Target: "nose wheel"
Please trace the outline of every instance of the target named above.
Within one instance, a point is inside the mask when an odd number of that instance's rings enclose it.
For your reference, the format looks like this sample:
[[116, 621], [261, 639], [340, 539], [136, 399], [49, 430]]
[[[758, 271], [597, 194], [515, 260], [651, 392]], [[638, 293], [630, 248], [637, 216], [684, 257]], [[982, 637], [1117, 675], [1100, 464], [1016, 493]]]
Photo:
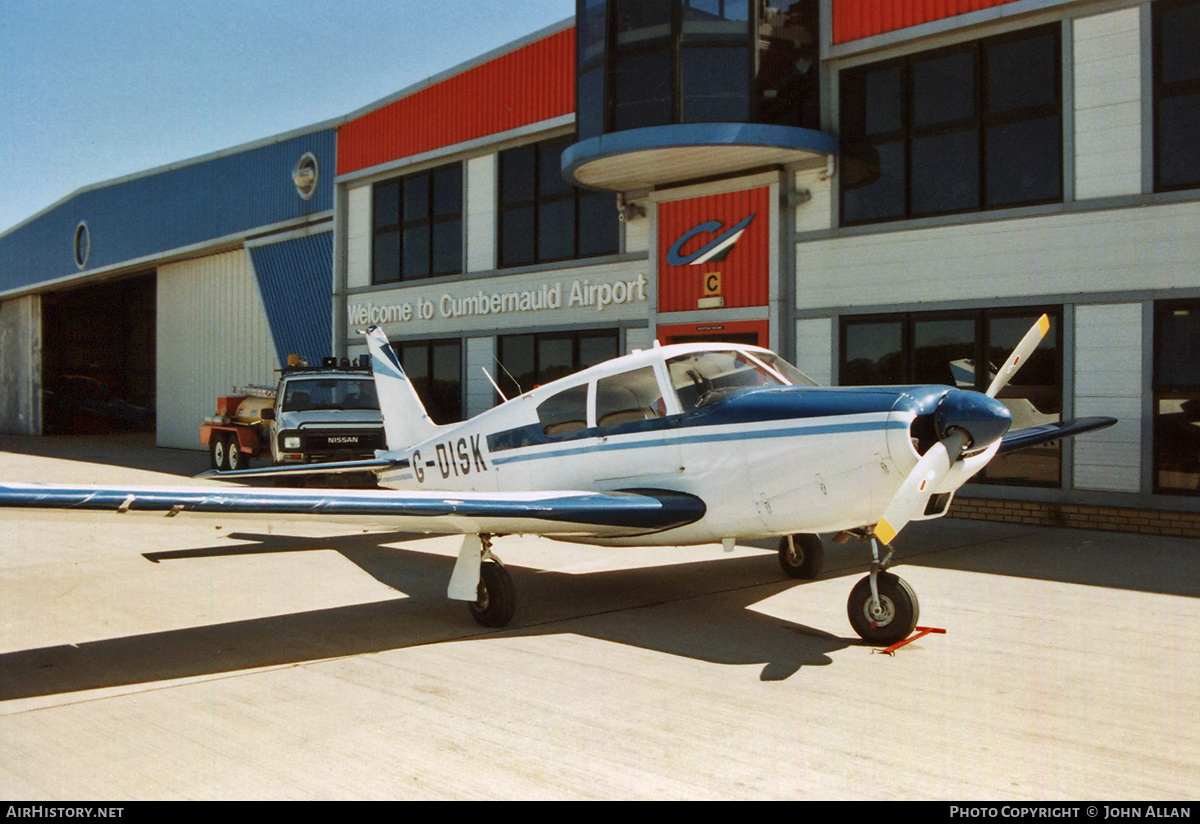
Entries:
[[857, 634], [871, 644], [889, 646], [907, 638], [915, 629], [919, 613], [919, 607], [916, 595], [908, 583], [892, 573], [878, 572], [863, 578], [854, 587], [849, 596], [847, 609], [850, 623]]
[[876, 645], [890, 646], [906, 639], [914, 632], [919, 615], [919, 606], [916, 594], [907, 582], [886, 570], [894, 552], [890, 547], [885, 556], [880, 558], [879, 545], [875, 537], [870, 536], [872, 556], [871, 572], [854, 586], [849, 596], [847, 606], [848, 618], [855, 632], [867, 642]]

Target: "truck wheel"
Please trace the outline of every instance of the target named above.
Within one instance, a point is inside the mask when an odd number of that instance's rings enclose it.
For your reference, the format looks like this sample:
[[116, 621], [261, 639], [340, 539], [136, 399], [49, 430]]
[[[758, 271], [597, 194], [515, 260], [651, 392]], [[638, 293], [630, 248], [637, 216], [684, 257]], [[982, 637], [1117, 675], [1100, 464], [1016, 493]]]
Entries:
[[212, 469], [222, 471], [228, 469], [228, 447], [225, 435], [213, 435], [210, 441], [210, 465]]

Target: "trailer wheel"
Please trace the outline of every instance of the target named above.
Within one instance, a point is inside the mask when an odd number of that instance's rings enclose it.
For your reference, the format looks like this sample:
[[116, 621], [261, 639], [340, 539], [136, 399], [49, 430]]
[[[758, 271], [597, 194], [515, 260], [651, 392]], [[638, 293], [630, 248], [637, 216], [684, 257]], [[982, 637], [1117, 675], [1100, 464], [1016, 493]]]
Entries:
[[227, 466], [229, 470], [240, 470], [248, 467], [249, 460], [245, 453], [241, 450], [238, 439], [235, 435], [230, 437], [226, 455]]
[[212, 469], [220, 471], [228, 469], [228, 446], [225, 434], [213, 434], [210, 440], [210, 465]]

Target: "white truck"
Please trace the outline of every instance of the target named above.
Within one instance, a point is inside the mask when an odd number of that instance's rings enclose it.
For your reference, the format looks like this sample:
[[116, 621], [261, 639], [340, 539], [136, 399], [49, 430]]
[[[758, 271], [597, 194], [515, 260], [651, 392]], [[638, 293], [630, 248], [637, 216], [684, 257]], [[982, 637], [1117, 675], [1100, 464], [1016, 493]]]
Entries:
[[321, 462], [373, 458], [376, 449], [386, 448], [381, 415], [370, 366], [327, 357], [320, 366], [290, 365], [282, 370], [279, 382], [274, 390], [258, 387], [235, 389], [232, 395], [218, 397], [217, 414], [206, 419], [200, 429], [201, 444], [209, 448], [211, 467], [220, 471], [247, 468], [251, 458], [270, 458], [274, 464]]

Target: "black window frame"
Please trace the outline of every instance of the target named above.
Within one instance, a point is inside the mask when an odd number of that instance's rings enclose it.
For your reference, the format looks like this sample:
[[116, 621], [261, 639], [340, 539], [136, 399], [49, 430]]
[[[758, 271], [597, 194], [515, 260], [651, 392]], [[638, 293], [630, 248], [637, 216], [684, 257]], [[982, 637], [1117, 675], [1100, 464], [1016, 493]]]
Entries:
[[[1058, 203], [1064, 200], [1063, 79], [1062, 24], [1052, 23], [844, 70], [839, 77], [841, 136], [851, 156], [879, 166], [882, 175], [843, 177], [840, 201], [840, 225], [853, 226]], [[1005, 193], [1005, 182], [1011, 188], [1014, 177], [990, 178], [988, 165], [1006, 144], [999, 135], [1006, 127], [1034, 129], [1052, 120], [1053, 138], [1042, 147], [1057, 175], [1038, 181], [1053, 193], [1036, 192], [1025, 198]], [[1002, 50], [1024, 42], [1035, 43], [1043, 38], [1050, 44], [1053, 73], [1050, 99], [1017, 106], [1004, 103], [988, 89], [992, 73], [1000, 71]], [[941, 61], [957, 58], [969, 59], [974, 77], [970, 112], [919, 123], [916, 109], [920, 104], [917, 74]], [[974, 151], [973, 175], [951, 179], [970, 194], [960, 195], [959, 202], [922, 206], [914, 190], [928, 177], [921, 170], [948, 171], [954, 159], [949, 142], [929, 153], [931, 162], [923, 168], [913, 154], [922, 145], [973, 133], [970, 149]], [[899, 103], [899, 113], [891, 128], [868, 132], [867, 81], [895, 73], [899, 88], [882, 98]], [[869, 196], [881, 178], [902, 190], [891, 194], [903, 202], [874, 215], [867, 200], [856, 213], [856, 201]], [[880, 149], [903, 153], [898, 168], [887, 166]], [[932, 177], [927, 189], [942, 194], [948, 187]], [[947, 72], [943, 77], [958, 78], [959, 73]], [[937, 94], [923, 98], [937, 100]]]
[[[566, 182], [561, 175], [560, 159], [562, 152], [574, 142], [574, 135], [569, 135], [553, 139], [514, 147], [499, 152], [497, 200], [497, 267], [501, 269], [619, 254], [620, 244], [619, 222], [615, 194], [581, 189]], [[548, 223], [566, 210], [570, 211], [571, 234], [567, 239], [547, 231]]]
[[[501, 335], [497, 337], [498, 382], [505, 396], [509, 399], [566, 375], [548, 375], [541, 359], [539, 342], [565, 340], [571, 343], [571, 364], [567, 376], [620, 354], [621, 337], [619, 327], [602, 328]], [[612, 339], [611, 354], [589, 363], [582, 357], [581, 342], [585, 339]], [[528, 355], [532, 362], [532, 372], [516, 372], [520, 367], [516, 361], [519, 355], [514, 348], [529, 345], [532, 351]], [[522, 384], [517, 381], [522, 378], [526, 378]]]
[[[410, 381], [434, 423], [442, 425], [465, 420], [464, 344], [462, 338], [443, 338], [441, 339], [403, 340], [391, 342], [391, 346], [409, 377]], [[457, 383], [457, 393], [436, 391], [433, 384], [439, 381], [446, 381], [445, 377], [436, 375], [436, 348], [452, 346], [457, 349], [457, 373], [452, 383]], [[424, 370], [414, 368], [413, 357], [423, 356]], [[456, 398], [447, 403], [445, 398], [456, 393]]]
[[[661, 0], [657, 10], [642, 0], [577, 0], [577, 122], [581, 140], [628, 129], [686, 123], [723, 122], [763, 123], [820, 129], [820, 86], [818, 78], [819, 0], [789, 0], [772, 8], [746, 0]], [[702, 52], [719, 60], [704, 59]]]
[[[950, 381], [919, 374], [920, 369], [916, 333], [916, 326], [923, 323], [971, 321], [974, 325], [974, 339], [971, 357], [975, 363], [991, 363], [998, 368], [1010, 353], [1006, 348], [1002, 356], [989, 350], [992, 346], [989, 336], [991, 322], [1015, 318], [1035, 318], [1044, 313], [1050, 317], [1053, 352], [1053, 381], [1050, 391], [1057, 395], [1057, 409], [1049, 409], [1046, 414], [1057, 414], [1061, 421], [1065, 399], [1063, 309], [1061, 305], [1027, 306], [843, 316], [839, 325], [839, 385], [887, 385], [942, 384], [954, 386], [953, 374]], [[893, 381], [878, 382], [844, 383], [848, 370], [846, 356], [848, 349], [848, 334], [851, 327], [876, 324], [899, 324], [899, 359]], [[1031, 478], [989, 477], [989, 468], [992, 475], [999, 475], [1010, 456], [1001, 456], [973, 478], [973, 482], [988, 484], [1048, 488], [1062, 488], [1064, 479], [1062, 453], [1060, 446], [1056, 455], [1057, 464], [1053, 469], [1054, 480], [1040, 480]], [[985, 391], [990, 380], [987, 372], [974, 374], [974, 387], [974, 391]]]
[[[465, 175], [462, 162], [457, 162], [378, 182], [372, 186], [372, 248], [371, 281], [373, 285], [408, 282], [464, 273], [463, 241], [465, 234]], [[393, 261], [385, 260], [381, 254], [389, 236], [394, 236]], [[447, 198], [438, 194], [439, 186], [447, 182], [456, 192], [458, 197]], [[424, 267], [406, 265], [406, 254], [413, 255], [409, 263], [425, 259]], [[440, 244], [451, 250], [448, 259]], [[424, 204], [419, 203], [417, 192], [422, 192]], [[445, 232], [449, 232], [450, 243], [446, 239]]]
[[[1200, 187], [1200, 132], [1194, 128], [1195, 122], [1200, 122], [1200, 112], [1193, 111], [1193, 123], [1183, 123], [1183, 129], [1167, 129], [1168, 107], [1172, 101], [1194, 96], [1200, 109], [1200, 65], [1193, 67], [1194, 76], [1175, 79], [1164, 78], [1164, 71], [1169, 56], [1164, 53], [1168, 40], [1163, 35], [1164, 28], [1178, 27], [1178, 20], [1170, 20], [1170, 14], [1181, 9], [1193, 10], [1200, 17], [1200, 0], [1158, 0], [1151, 5], [1153, 144], [1153, 185], [1156, 192], [1178, 191]], [[1167, 174], [1165, 153], [1171, 148], [1167, 145], [1169, 135], [1173, 137], [1185, 135], [1190, 144], [1190, 153], [1196, 157], [1191, 175], [1181, 179], [1164, 180]], [[1188, 44], [1194, 53], [1196, 43], [1193, 39]]]
[[[1157, 494], [1191, 497], [1200, 496], [1200, 374], [1193, 381], [1167, 380], [1163, 372], [1182, 372], [1195, 368], [1194, 349], [1188, 347], [1184, 354], [1184, 365], [1164, 368], [1166, 344], [1164, 316], [1182, 310], [1195, 314], [1200, 320], [1200, 298], [1186, 299], [1155, 301], [1154, 306], [1151, 431], [1152, 447], [1152, 491]], [[1197, 485], [1190, 490], [1178, 484], [1168, 485], [1162, 481], [1167, 472], [1197, 475]], [[1163, 404], [1178, 402], [1180, 412], [1167, 415], [1162, 414]]]

